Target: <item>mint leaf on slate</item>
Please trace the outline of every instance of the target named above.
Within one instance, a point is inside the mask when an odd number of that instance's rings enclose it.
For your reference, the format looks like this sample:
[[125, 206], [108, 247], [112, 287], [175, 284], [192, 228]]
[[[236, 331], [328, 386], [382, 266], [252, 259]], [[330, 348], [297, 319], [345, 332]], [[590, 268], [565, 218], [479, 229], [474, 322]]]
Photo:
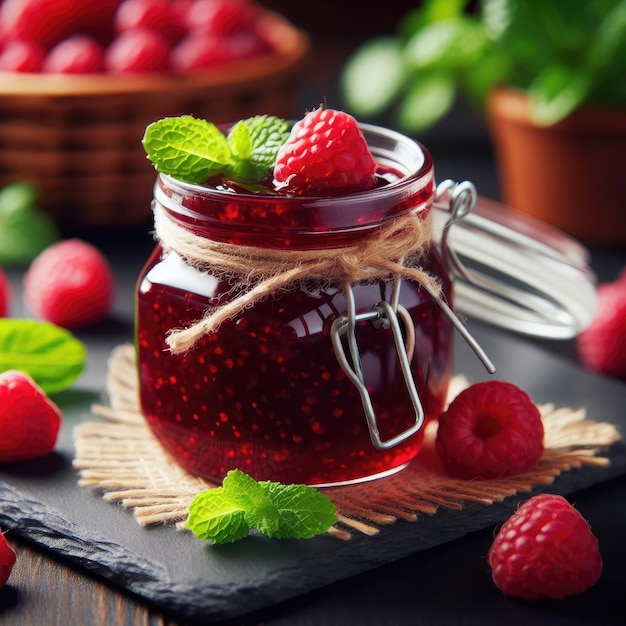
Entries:
[[278, 509], [267, 495], [259, 483], [247, 474], [239, 470], [231, 470], [223, 480], [223, 488], [233, 503], [242, 507], [245, 511], [246, 520], [250, 526], [267, 535], [276, 532], [279, 526], [280, 518]]
[[279, 483], [265, 481], [260, 483], [269, 498], [274, 504], [279, 512], [279, 523], [275, 531], [266, 534], [274, 538], [307, 538], [327, 531], [337, 520], [336, 510], [335, 506], [326, 495], [305, 485], [283, 485]]
[[48, 395], [67, 389], [84, 371], [87, 352], [86, 346], [70, 332], [51, 323], [29, 319], [9, 318], [0, 318], [0, 372], [15, 369], [29, 374]]
[[289, 127], [287, 121], [271, 116], [257, 116], [234, 124], [227, 137], [212, 123], [189, 116], [181, 116], [162, 119], [149, 125], [146, 129], [142, 142], [148, 158], [158, 171], [183, 181], [193, 183], [201, 183], [218, 174], [235, 180], [252, 181], [263, 180], [270, 172], [276, 159], [276, 154], [289, 135]]
[[215, 543], [230, 543], [244, 538], [249, 534], [250, 528], [245, 518], [245, 510], [232, 502], [231, 498], [225, 492], [223, 488], [216, 488], [203, 491], [195, 497], [189, 508], [189, 518], [186, 524], [200, 540], [209, 540]]
[[228, 543], [246, 537], [252, 527], [271, 538], [308, 538], [328, 531], [337, 518], [335, 506], [326, 495], [314, 488], [303, 485], [286, 485], [276, 482], [266, 481], [258, 482], [240, 470], [232, 470], [226, 476], [221, 487], [204, 491], [192, 501], [187, 525], [199, 539], [209, 540], [215, 543]]

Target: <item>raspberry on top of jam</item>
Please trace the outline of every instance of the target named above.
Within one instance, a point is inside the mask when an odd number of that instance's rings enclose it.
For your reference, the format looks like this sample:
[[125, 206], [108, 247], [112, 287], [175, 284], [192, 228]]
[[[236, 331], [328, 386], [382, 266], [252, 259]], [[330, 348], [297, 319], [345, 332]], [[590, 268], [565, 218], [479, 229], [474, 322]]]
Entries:
[[311, 112], [294, 125], [290, 136], [279, 150], [273, 174], [275, 183], [290, 190], [299, 190], [317, 192], [359, 191], [371, 189], [376, 186], [376, 175], [377, 165], [355, 118], [344, 112], [331, 109], [320, 108]]
[[225, 133], [212, 123], [189, 116], [163, 119], [148, 125], [142, 142], [149, 158], [158, 171], [185, 182], [215, 185], [255, 192], [273, 192], [292, 195], [327, 195], [334, 196], [357, 191], [367, 191], [388, 182], [388, 172], [381, 176], [376, 162], [355, 118], [344, 112], [326, 108], [319, 108], [309, 113], [291, 127], [287, 121], [271, 116], [257, 116], [238, 122]]

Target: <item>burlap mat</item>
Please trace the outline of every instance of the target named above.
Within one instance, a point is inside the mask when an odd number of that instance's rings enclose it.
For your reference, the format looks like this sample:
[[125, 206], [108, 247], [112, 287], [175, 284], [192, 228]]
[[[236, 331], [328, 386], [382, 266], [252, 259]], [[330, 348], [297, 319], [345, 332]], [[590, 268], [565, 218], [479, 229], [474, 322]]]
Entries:
[[[329, 488], [325, 491], [337, 507], [339, 520], [329, 534], [347, 540], [353, 532], [375, 535], [384, 526], [401, 519], [416, 522], [421, 514], [434, 515], [440, 507], [460, 510], [467, 501], [479, 502], [487, 506], [508, 496], [530, 491], [535, 487], [549, 484], [562, 472], [585, 465], [606, 466], [610, 461], [601, 452], [621, 438], [613, 424], [595, 422], [586, 418], [584, 409], [558, 408], [551, 404], [539, 405], [545, 428], [545, 450], [542, 460], [531, 470], [513, 477], [491, 480], [455, 480], [444, 473], [434, 450], [436, 424], [431, 424], [426, 433], [424, 448], [416, 459], [404, 470], [391, 476], [355, 485]], [[110, 406], [93, 406], [93, 414], [100, 420], [79, 424], [74, 431], [76, 454], [74, 464], [80, 473], [80, 486], [100, 489], [105, 499], [132, 510], [141, 525], [168, 523], [184, 529], [189, 504], [198, 493], [217, 484], [190, 475], [172, 460], [152, 434], [139, 409], [137, 381], [132, 344], [124, 344], [115, 349], [110, 358], [107, 383]], [[468, 382], [457, 376], [452, 382], [449, 399], [453, 398]]]

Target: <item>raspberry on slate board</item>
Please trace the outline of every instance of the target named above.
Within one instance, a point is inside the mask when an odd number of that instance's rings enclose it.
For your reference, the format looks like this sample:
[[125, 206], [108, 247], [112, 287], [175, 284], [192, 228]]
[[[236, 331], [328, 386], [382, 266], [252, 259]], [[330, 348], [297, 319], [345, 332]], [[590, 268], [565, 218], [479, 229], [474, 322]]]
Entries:
[[439, 419], [436, 443], [436, 449], [444, 464], [446, 471], [453, 476], [469, 479], [476, 478], [490, 479], [518, 474], [531, 468], [539, 461], [543, 453], [543, 425], [539, 411], [527, 393], [515, 385], [505, 381], [488, 381], [473, 384], [458, 395]]
[[0, 374], [0, 462], [10, 462], [32, 459], [50, 454], [54, 449], [62, 419], [62, 412], [29, 375], [17, 370], [8, 370]]
[[584, 517], [562, 495], [542, 494], [530, 498], [503, 524], [488, 553], [488, 559], [495, 585], [508, 596], [528, 600], [547, 599], [558, 600], [584, 592], [596, 583], [602, 571], [602, 561], [597, 540]]

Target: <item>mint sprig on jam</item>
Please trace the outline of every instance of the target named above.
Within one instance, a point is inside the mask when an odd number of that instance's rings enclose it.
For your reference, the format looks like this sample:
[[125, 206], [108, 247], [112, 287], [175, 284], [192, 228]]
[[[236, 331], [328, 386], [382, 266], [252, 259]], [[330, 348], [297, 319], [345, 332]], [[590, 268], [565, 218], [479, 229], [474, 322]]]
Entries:
[[179, 180], [192, 183], [201, 183], [217, 175], [239, 181], [260, 181], [267, 177], [273, 168], [278, 150], [290, 135], [290, 129], [287, 121], [273, 116], [260, 115], [237, 122], [226, 135], [213, 123], [187, 115], [167, 118], [154, 122], [147, 127], [142, 142], [148, 158], [159, 172], [170, 175]]
[[326, 495], [314, 488], [303, 485], [286, 485], [278, 482], [264, 481], [258, 482], [240, 470], [231, 470], [224, 479], [222, 487], [205, 490], [196, 496], [190, 505], [187, 525], [198, 538], [216, 543], [229, 543], [245, 538], [253, 528], [270, 538], [285, 539], [308, 538], [328, 531], [337, 520], [335, 505]]

